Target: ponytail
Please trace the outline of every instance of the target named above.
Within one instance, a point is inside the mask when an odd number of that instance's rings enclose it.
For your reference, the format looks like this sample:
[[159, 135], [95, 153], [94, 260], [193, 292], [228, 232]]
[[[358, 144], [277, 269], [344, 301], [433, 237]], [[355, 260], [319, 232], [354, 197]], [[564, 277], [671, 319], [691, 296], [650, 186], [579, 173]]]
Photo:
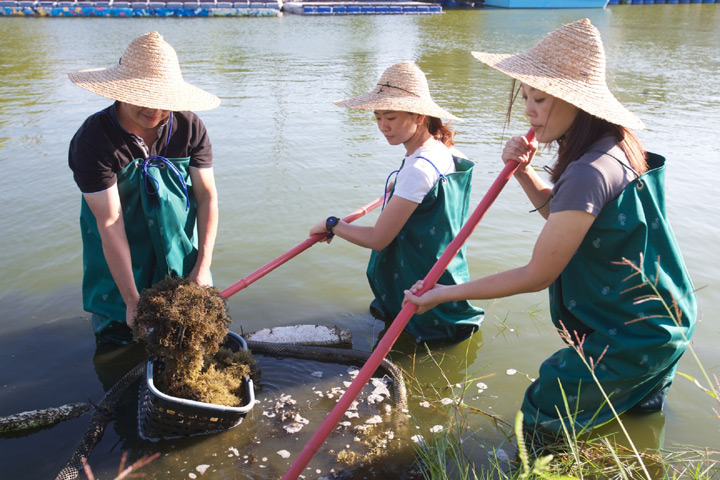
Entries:
[[455, 130], [451, 129], [449, 124], [444, 124], [440, 118], [428, 116], [425, 116], [425, 125], [431, 135], [449, 148], [455, 145], [453, 139], [456, 134]]

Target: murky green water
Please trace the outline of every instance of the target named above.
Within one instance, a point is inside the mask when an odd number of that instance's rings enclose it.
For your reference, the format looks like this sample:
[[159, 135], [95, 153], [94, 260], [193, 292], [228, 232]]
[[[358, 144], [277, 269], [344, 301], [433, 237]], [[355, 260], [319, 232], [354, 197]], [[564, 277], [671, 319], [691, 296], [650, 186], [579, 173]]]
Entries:
[[[472, 59], [470, 50], [513, 52], [527, 49], [551, 29], [586, 16], [602, 31], [609, 59], [609, 81], [617, 96], [649, 126], [639, 134], [648, 148], [668, 157], [668, 212], [699, 293], [700, 318], [693, 344], [707, 370], [718, 372], [720, 338], [713, 318], [720, 307], [717, 241], [720, 236], [716, 183], [720, 173], [717, 133], [720, 129], [720, 5], [618, 6], [603, 10], [500, 11], [496, 10], [450, 11], [440, 16], [234, 18], [230, 19], [56, 19], [0, 18], [0, 337], [0, 415], [101, 398], [117, 364], [133, 358], [96, 353], [88, 319], [80, 304], [81, 246], [78, 228], [79, 194], [66, 163], [68, 141], [85, 118], [109, 103], [72, 85], [64, 75], [71, 70], [112, 65], [134, 36], [158, 29], [177, 50], [187, 79], [223, 98], [219, 109], [201, 113], [213, 141], [222, 214], [213, 270], [217, 287], [224, 288], [303, 240], [311, 224], [331, 214], [343, 215], [381, 195], [385, 176], [397, 166], [403, 152], [384, 143], [367, 113], [338, 109], [330, 101], [366, 92], [386, 67], [400, 60], [416, 60], [427, 74], [437, 102], [466, 121], [458, 125], [458, 147], [477, 163], [472, 187], [476, 205], [499, 171], [508, 80]], [[154, 478], [188, 478], [198, 465], [210, 465], [203, 478], [267, 478], [284, 473], [323, 419], [332, 402], [320, 401], [311, 388], [328, 389], [327, 379], [347, 374], [346, 367], [332, 368], [319, 381], [312, 366], [268, 361], [257, 397], [262, 401], [242, 425], [221, 435], [154, 444], [139, 440], [134, 430], [132, 396], [91, 456], [91, 463], [104, 479], [111, 476], [123, 453], [163, 452], [163, 456], [146, 469]], [[561, 345], [548, 320], [545, 292], [479, 303], [488, 313], [481, 332], [464, 343], [435, 350], [444, 377], [423, 350], [401, 338], [392, 355], [395, 362], [413, 372], [429, 399], [452, 396], [448, 387], [476, 377], [465, 394], [466, 403], [511, 422], [538, 364]], [[351, 329], [356, 349], [370, 350], [383, 326], [366, 311], [372, 297], [364, 275], [368, 252], [340, 241], [314, 247], [229, 300], [234, 331], [289, 324], [324, 323]], [[479, 276], [527, 261], [541, 222], [517, 185], [511, 180], [467, 244], [472, 276]], [[682, 445], [720, 447], [712, 400], [685, 378], [677, 377], [664, 412], [632, 423], [632, 432], [640, 444], [678, 448]], [[69, 458], [87, 426], [88, 416], [20, 438], [0, 439], [2, 478], [53, 478]], [[280, 394], [291, 394], [310, 423], [293, 436], [270, 431], [262, 412]], [[480, 464], [491, 447], [513, 450], [485, 416], [473, 415], [469, 421], [467, 453]], [[332, 438], [311, 464], [307, 478], [326, 475], [337, 466], [326, 450], [354, 443], [351, 436]], [[425, 429], [442, 422], [444, 407], [423, 408], [412, 394], [409, 409]], [[369, 478], [384, 478], [404, 464], [407, 447], [387, 465], [362, 473]], [[700, 370], [687, 354], [678, 370], [696, 377]], [[524, 132], [527, 125], [518, 116], [511, 131]], [[276, 452], [288, 450], [287, 460]]]

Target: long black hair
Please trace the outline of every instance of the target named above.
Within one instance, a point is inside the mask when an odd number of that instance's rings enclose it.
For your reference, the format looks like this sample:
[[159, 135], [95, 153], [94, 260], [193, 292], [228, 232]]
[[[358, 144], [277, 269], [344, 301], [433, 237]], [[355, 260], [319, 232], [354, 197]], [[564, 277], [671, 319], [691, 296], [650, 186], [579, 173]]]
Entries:
[[[581, 157], [590, 147], [594, 143], [606, 135], [611, 135], [616, 140], [626, 156], [631, 166], [639, 175], [648, 170], [647, 153], [638, 137], [629, 129], [594, 116], [578, 108], [578, 113], [567, 132], [557, 140], [558, 148], [556, 163], [549, 169], [551, 183], [556, 183], [560, 177], [570, 163]], [[519, 82], [513, 79], [511, 87], [509, 102], [506, 119], [506, 126], [509, 125], [512, 107], [520, 92]], [[558, 98], [547, 94], [554, 99]], [[551, 109], [549, 115], [553, 114]]]

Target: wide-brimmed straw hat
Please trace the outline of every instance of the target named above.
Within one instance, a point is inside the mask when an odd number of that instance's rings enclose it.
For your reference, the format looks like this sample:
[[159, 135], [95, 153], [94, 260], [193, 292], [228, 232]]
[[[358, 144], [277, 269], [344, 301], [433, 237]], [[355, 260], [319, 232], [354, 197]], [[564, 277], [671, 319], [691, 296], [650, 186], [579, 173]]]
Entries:
[[391, 66], [385, 70], [375, 88], [370, 93], [356, 97], [333, 102], [337, 105], [343, 107], [359, 109], [401, 111], [421, 114], [448, 120], [461, 120], [436, 104], [432, 99], [426, 77], [422, 71], [414, 62], [404, 61]]
[[586, 18], [563, 26], [550, 33], [535, 46], [526, 52], [519, 54], [498, 54], [483, 52], [472, 52], [473, 56], [482, 62], [532, 87], [572, 104], [590, 114], [615, 124], [634, 129], [644, 128], [643, 122], [621, 104], [610, 91], [606, 82], [606, 58], [599, 31]]
[[69, 73], [69, 78], [75, 85], [107, 98], [147, 108], [176, 111], [194, 111], [214, 109], [221, 102], [218, 97], [188, 83], [183, 80], [176, 52], [163, 38], [159, 33], [154, 31], [137, 37], [126, 49], [118, 65], [107, 68], [90, 69]]

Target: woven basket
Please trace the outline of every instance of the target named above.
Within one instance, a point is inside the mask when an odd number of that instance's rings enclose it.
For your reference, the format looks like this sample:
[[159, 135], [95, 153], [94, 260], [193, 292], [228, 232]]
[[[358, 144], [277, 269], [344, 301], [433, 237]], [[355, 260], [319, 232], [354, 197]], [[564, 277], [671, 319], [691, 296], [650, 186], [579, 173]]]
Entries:
[[[170, 439], [218, 432], [230, 429], [240, 424], [255, 402], [253, 381], [247, 376], [243, 383], [244, 391], [243, 395], [244, 405], [232, 407], [201, 402], [171, 396], [159, 391], [155, 386], [153, 380], [153, 362], [147, 361], [146, 381], [142, 383], [139, 390], [138, 413], [138, 432], [140, 437], [146, 440]], [[228, 332], [223, 345], [235, 351], [248, 349], [245, 340], [234, 332]]]

